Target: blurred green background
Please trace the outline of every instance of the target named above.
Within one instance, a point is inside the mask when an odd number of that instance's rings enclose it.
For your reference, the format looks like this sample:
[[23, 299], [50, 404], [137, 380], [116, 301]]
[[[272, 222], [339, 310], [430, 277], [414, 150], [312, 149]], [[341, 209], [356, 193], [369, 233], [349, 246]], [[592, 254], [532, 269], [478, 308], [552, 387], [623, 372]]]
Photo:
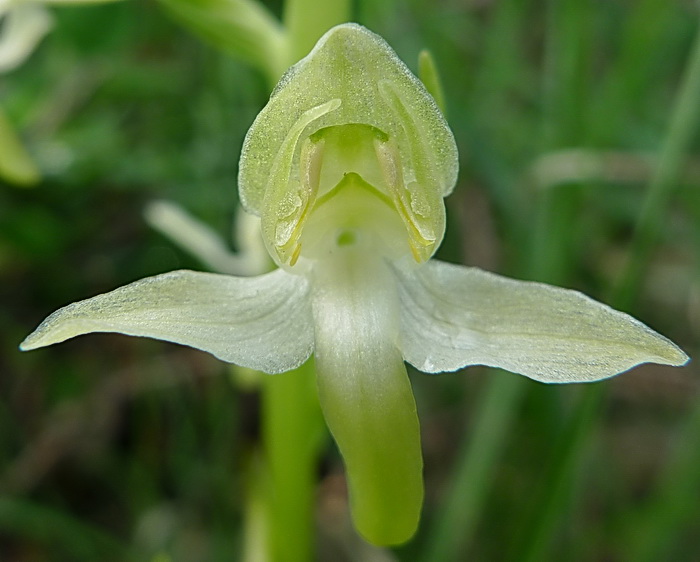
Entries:
[[[148, 201], [163, 198], [177, 202], [229, 239], [237, 201], [237, 161], [244, 134], [269, 94], [264, 78], [243, 63], [211, 49], [170, 19], [156, 2], [130, 1], [119, 4], [54, 8], [55, 28], [23, 66], [0, 77], [0, 103], [42, 171], [43, 181], [32, 189], [0, 184], [0, 560], [11, 562], [145, 560], [198, 562], [241, 559], [246, 468], [259, 433], [257, 392], [241, 387], [224, 364], [203, 353], [171, 344], [114, 335], [92, 335], [22, 355], [16, 345], [50, 312], [63, 305], [166, 270], [203, 267], [145, 224], [143, 210]], [[534, 1], [530, 0], [357, 0], [356, 20], [383, 36], [414, 71], [420, 49], [430, 48], [441, 72], [450, 122], [462, 154], [459, 185], [447, 202], [449, 226], [439, 257], [521, 278], [541, 280], [576, 289], [626, 309], [695, 356], [700, 346], [700, 138], [694, 125], [688, 134], [688, 155], [673, 178], [670, 195], [642, 208], [669, 133], [700, 21], [700, 5], [689, 0]], [[411, 373], [422, 425], [427, 497], [421, 527], [413, 542], [392, 552], [369, 548], [354, 535], [348, 518], [341, 461], [331, 445], [318, 473], [318, 560], [700, 561], [700, 372], [696, 363], [679, 369], [647, 365], [598, 385], [547, 386], [478, 367], [443, 376]], [[620, 281], [641, 212], [657, 225], [639, 283]], [[270, 11], [280, 14], [280, 2], [269, 2]]]

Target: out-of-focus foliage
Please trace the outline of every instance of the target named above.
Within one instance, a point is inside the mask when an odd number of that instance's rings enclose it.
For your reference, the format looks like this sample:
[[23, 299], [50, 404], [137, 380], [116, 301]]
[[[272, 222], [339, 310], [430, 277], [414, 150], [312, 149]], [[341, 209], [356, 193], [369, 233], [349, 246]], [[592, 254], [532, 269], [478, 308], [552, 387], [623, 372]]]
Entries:
[[[237, 163], [243, 136], [269, 95], [263, 76], [194, 39], [152, 2], [125, 3], [54, 9], [55, 28], [23, 66], [0, 78], [0, 103], [45, 178], [35, 190], [0, 189], [0, 559], [16, 561], [170, 560], [191, 562], [236, 559], [243, 544], [242, 516], [252, 443], [257, 439], [257, 396], [237, 388], [222, 364], [196, 351], [156, 342], [99, 334], [22, 356], [15, 347], [49, 310], [140, 278], [181, 267], [202, 267], [144, 224], [140, 212], [154, 198], [173, 199], [228, 238], [235, 210]], [[429, 47], [439, 69], [450, 121], [461, 151], [459, 186], [448, 201], [448, 231], [441, 258], [579, 289], [603, 301], [616, 281], [668, 123], [699, 18], [697, 4], [678, 0], [584, 2], [361, 0], [357, 20], [383, 36], [416, 71], [419, 50]], [[699, 505], [700, 397], [696, 365], [677, 370], [647, 366], [608, 382], [597, 430], [578, 444], [585, 453], [565, 491], [553, 523], [545, 520], [543, 503], [568, 443], [568, 429], [584, 389], [527, 383], [487, 486], [472, 536], [457, 559], [521, 561], [527, 552], [541, 553], [539, 560], [691, 560], [700, 558]], [[412, 377], [423, 429], [427, 499], [422, 527], [413, 543], [391, 554], [368, 552], [351, 531], [337, 453], [330, 449], [322, 469], [318, 498], [320, 560], [420, 559], [434, 537], [446, 499], [461, 492], [450, 487], [461, 441], [469, 442], [489, 378], [509, 376], [474, 368], [459, 374]], [[700, 347], [700, 139], [696, 136], [664, 221], [633, 313], [695, 355]], [[267, 5], [278, 16], [280, 4]]]

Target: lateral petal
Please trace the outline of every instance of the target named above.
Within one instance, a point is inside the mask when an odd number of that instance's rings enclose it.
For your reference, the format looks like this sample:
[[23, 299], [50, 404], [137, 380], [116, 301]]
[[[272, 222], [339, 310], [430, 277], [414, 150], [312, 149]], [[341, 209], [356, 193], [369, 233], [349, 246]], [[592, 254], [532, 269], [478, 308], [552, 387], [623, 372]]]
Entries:
[[19, 347], [24, 351], [60, 342], [79, 335], [94, 332], [116, 332], [134, 336], [149, 337], [187, 345], [210, 353], [222, 360], [269, 373], [279, 373], [297, 367], [308, 358], [313, 348], [313, 328], [308, 283], [305, 278], [279, 270], [256, 277], [238, 277], [181, 270], [143, 279], [104, 294], [66, 306], [50, 315]]
[[517, 281], [480, 270], [433, 260], [419, 268], [396, 267], [402, 310], [401, 345], [405, 360], [424, 372], [453, 371], [469, 365], [484, 365], [501, 368], [548, 383], [590, 382], [606, 378], [647, 362], [678, 366], [688, 361], [687, 355], [672, 342], [627, 314], [617, 311], [578, 292], [535, 282]]

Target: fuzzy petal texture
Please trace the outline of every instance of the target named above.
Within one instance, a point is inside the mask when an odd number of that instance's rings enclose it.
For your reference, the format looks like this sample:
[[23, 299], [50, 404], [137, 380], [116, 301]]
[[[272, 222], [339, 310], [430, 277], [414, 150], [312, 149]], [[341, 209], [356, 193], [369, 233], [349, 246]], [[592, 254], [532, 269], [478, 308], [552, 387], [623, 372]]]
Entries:
[[[433, 189], [435, 195], [445, 196], [451, 192], [456, 182], [458, 165], [454, 138], [442, 114], [424, 87], [382, 38], [361, 26], [350, 23], [334, 27], [321, 38], [309, 55], [290, 68], [273, 91], [269, 103], [259, 114], [246, 137], [241, 158], [239, 185], [241, 200], [246, 209], [256, 214], [261, 213], [271, 170], [292, 129], [304, 113], [331, 100], [341, 100], [332, 109], [317, 116], [306, 134], [310, 134], [320, 128], [351, 123], [367, 123], [396, 139], [407, 166], [417, 165], [416, 160], [427, 155], [431, 162], [419, 162], [423, 166], [432, 170], [428, 185], [417, 186], [422, 190]], [[405, 170], [405, 176], [416, 179], [412, 170]]]
[[187, 345], [208, 352], [222, 360], [269, 373], [280, 373], [297, 367], [308, 358], [313, 349], [313, 326], [309, 295], [309, 285], [305, 278], [278, 270], [261, 276], [245, 278], [181, 270], [144, 279], [104, 294], [66, 306], [49, 316], [20, 346], [22, 350], [30, 350], [91, 332], [116, 332], [134, 336], [144, 336]]
[[[382, 38], [359, 25], [349, 23], [334, 27], [321, 38], [309, 55], [290, 68], [277, 85], [268, 103], [256, 118], [244, 140], [239, 169], [239, 193], [242, 204], [247, 211], [261, 216], [266, 242], [278, 262], [294, 264], [299, 248], [294, 241], [318, 195], [323, 195], [311, 179], [319, 175], [323, 163], [322, 149], [307, 151], [315, 134], [329, 128], [362, 125], [374, 131], [376, 139], [369, 144], [380, 164], [383, 188], [391, 197], [414, 240], [412, 246], [418, 260], [423, 261], [431, 256], [442, 239], [445, 227], [444, 197], [452, 191], [457, 178], [458, 162], [455, 140], [437, 105], [420, 81], [411, 72]], [[342, 134], [340, 142], [349, 153], [354, 149]], [[365, 170], [341, 169], [337, 172], [357, 172], [362, 175]]]
[[678, 366], [688, 361], [687, 355], [673, 343], [627, 314], [617, 311], [578, 292], [535, 282], [516, 281], [477, 269], [433, 260], [420, 268], [398, 267], [394, 270], [398, 279], [402, 311], [401, 345], [405, 360], [424, 372], [453, 371], [469, 365], [484, 365], [505, 369], [546, 383], [591, 382], [606, 378], [647, 362]]

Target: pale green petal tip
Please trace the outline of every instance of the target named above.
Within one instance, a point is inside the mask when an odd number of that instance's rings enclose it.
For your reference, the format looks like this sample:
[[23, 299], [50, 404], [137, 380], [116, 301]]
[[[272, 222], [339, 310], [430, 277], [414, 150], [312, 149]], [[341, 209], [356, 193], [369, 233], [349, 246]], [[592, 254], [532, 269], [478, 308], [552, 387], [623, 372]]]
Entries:
[[650, 355], [647, 358], [632, 366], [631, 368], [640, 364], [651, 363], [676, 367], [680, 367], [684, 366], [690, 361], [690, 357], [677, 345], [663, 336], [649, 329], [657, 339], [654, 346], [650, 345], [644, 348], [644, 351]]
[[20, 351], [28, 351], [55, 344], [85, 333], [85, 330], [82, 330], [73, 323], [69, 322], [64, 322], [59, 314], [60, 310], [48, 317], [30, 334], [23, 340], [19, 346]]
[[90, 299], [68, 305], [54, 312], [41, 322], [39, 326], [23, 340], [19, 346], [20, 351], [29, 351], [63, 342], [78, 336], [101, 331], [99, 326], [81, 316], [79, 309], [82, 303], [87, 303]]
[[684, 366], [690, 362], [690, 357], [680, 348], [671, 342], [669, 342], [673, 347], [673, 353], [669, 355], [669, 361], [667, 364], [671, 366]]
[[20, 2], [11, 4], [6, 14], [0, 5], [0, 17], [5, 16], [0, 37], [0, 73], [9, 72], [24, 63], [42, 39], [50, 30], [53, 24], [53, 19], [49, 11], [38, 3], [28, 2]]

